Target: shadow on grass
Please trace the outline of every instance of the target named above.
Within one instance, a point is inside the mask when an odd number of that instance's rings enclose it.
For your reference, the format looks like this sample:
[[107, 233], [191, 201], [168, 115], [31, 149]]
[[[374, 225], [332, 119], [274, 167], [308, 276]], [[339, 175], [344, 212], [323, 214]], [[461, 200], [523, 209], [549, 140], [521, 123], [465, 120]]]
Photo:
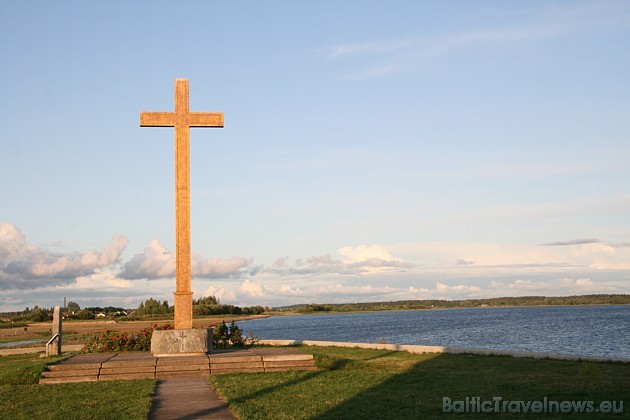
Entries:
[[[326, 348], [322, 350], [309, 348], [317, 357], [320, 370], [301, 374], [293, 378], [274, 382], [255, 390], [242, 392], [229, 398], [229, 402], [243, 407], [246, 418], [314, 418], [318, 419], [391, 418], [442, 418], [445, 414], [442, 406], [444, 396], [456, 402], [477, 396], [483, 401], [492, 401], [493, 397], [500, 397], [505, 401], [541, 401], [545, 398], [555, 401], [594, 401], [597, 405], [602, 401], [630, 401], [630, 364], [614, 363], [588, 363], [573, 361], [543, 360], [497, 356], [484, 356], [460, 354], [438, 354], [412, 355], [401, 352], [380, 351], [376, 353], [359, 349]], [[487, 413], [467, 413], [462, 418], [489, 418]], [[288, 404], [268, 404], [263, 400], [288, 400]], [[603, 419], [610, 415], [599, 414]], [[588, 417], [598, 417], [594, 412]]]
[[[239, 397], [230, 400], [230, 403], [240, 404], [252, 399], [264, 396], [283, 388], [289, 388], [295, 385], [313, 380], [322, 375], [326, 374], [331, 371], [341, 370], [354, 361], [350, 359], [342, 358], [333, 361], [325, 366], [320, 366], [320, 370], [313, 371], [292, 380], [279, 384], [261, 389], [252, 393]], [[357, 359], [361, 361], [367, 361], [392, 356], [395, 352], [386, 352], [386, 353], [374, 355], [369, 357]]]
[[[504, 401], [553, 401], [593, 401], [596, 409], [602, 401], [620, 401], [623, 410], [623, 401], [630, 400], [630, 365], [619, 363], [588, 363], [572, 361], [542, 360], [504, 356], [485, 356], [440, 354], [416, 363], [410, 368], [358, 393], [354, 396], [312, 418], [316, 419], [393, 418], [399, 419], [438, 418], [454, 414], [453, 405], [445, 405], [448, 413], [444, 413], [443, 398], [448, 398], [452, 401], [464, 401], [468, 398], [480, 397], [480, 401], [493, 401], [493, 397], [500, 397]], [[546, 417], [552, 414], [525, 412], [522, 407], [505, 406], [500, 402], [499, 413], [523, 415], [533, 418]], [[478, 408], [469, 406], [468, 413], [459, 415], [468, 419], [485, 419], [498, 413], [484, 413]], [[589, 413], [589, 418], [609, 418], [611, 414]], [[555, 415], [566, 416], [556, 406]], [[504, 413], [508, 407], [510, 412]]]
[[336, 360], [330, 367], [325, 370], [321, 370], [313, 371], [292, 380], [268, 387], [240, 397], [235, 398], [230, 400], [230, 403], [240, 404], [252, 399], [264, 396], [283, 388], [287, 388], [302, 383], [310, 381], [328, 372], [341, 369], [348, 364], [349, 360], [347, 359]]

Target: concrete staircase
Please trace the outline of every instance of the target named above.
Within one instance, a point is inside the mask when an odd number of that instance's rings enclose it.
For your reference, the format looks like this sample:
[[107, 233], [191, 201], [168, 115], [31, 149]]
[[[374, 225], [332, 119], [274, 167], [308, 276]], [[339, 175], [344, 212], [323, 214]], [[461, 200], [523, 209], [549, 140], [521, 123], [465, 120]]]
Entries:
[[288, 348], [257, 348], [253, 349], [219, 350], [207, 355], [193, 356], [155, 357], [146, 352], [128, 353], [81, 354], [47, 367], [40, 378], [39, 384], [138, 379], [160, 379], [205, 376], [212, 374], [218, 374], [242, 372], [267, 372], [293, 370], [316, 370], [313, 356]]

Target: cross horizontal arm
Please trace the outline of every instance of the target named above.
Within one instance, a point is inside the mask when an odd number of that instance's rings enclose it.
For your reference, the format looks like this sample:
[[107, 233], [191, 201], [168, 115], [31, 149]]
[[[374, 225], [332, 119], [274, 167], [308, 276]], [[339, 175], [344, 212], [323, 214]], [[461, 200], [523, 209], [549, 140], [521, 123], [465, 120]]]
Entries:
[[194, 112], [190, 112], [187, 116], [187, 122], [190, 127], [224, 127], [224, 118], [223, 113], [212, 113]]
[[171, 112], [141, 112], [140, 117], [140, 126], [149, 127], [173, 127], [175, 124], [175, 114]]

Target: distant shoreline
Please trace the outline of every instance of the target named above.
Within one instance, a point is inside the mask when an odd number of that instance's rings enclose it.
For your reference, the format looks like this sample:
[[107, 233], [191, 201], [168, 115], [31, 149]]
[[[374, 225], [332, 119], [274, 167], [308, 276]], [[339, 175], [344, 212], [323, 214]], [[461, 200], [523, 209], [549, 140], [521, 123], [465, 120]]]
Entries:
[[390, 310], [357, 310], [335, 311], [323, 311], [301, 312], [293, 312], [287, 311], [275, 312], [273, 311], [261, 316], [255, 318], [241, 319], [246, 320], [261, 319], [276, 316], [289, 316], [312, 315], [338, 314], [359, 313], [401, 312], [410, 311], [426, 311], [449, 310], [476, 309], [482, 310], [485, 309], [512, 308], [554, 307], [597, 306], [625, 306], [630, 305], [629, 303], [611, 303], [609, 304], [588, 304], [562, 305], [558, 304], [552, 305], [527, 305], [483, 306], [448, 307], [432, 308], [388, 309]]
[[274, 316], [278, 315], [332, 313], [369, 312], [386, 312], [416, 310], [465, 309], [473, 308], [477, 309], [496, 308], [570, 306], [599, 306], [626, 305], [630, 304], [630, 295], [624, 294], [616, 294], [614, 295], [584, 295], [551, 297], [539, 296], [505, 297], [482, 299], [450, 300], [414, 300], [379, 302], [345, 303], [339, 304], [324, 304], [314, 303], [273, 308], [268, 314]]

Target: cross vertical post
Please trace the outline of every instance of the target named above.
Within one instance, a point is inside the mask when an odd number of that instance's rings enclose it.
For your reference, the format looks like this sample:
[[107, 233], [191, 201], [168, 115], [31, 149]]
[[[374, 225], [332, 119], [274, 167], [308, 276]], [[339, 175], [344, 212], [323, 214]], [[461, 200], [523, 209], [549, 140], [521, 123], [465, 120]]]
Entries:
[[174, 294], [175, 318], [175, 330], [192, 329], [192, 311], [191, 266], [190, 211], [190, 141], [189, 137], [190, 127], [223, 127], [223, 113], [217, 113], [189, 112], [189, 88], [188, 79], [179, 79], [175, 80], [175, 112], [140, 112], [140, 127], [175, 127], [175, 169], [176, 245], [176, 290]]

